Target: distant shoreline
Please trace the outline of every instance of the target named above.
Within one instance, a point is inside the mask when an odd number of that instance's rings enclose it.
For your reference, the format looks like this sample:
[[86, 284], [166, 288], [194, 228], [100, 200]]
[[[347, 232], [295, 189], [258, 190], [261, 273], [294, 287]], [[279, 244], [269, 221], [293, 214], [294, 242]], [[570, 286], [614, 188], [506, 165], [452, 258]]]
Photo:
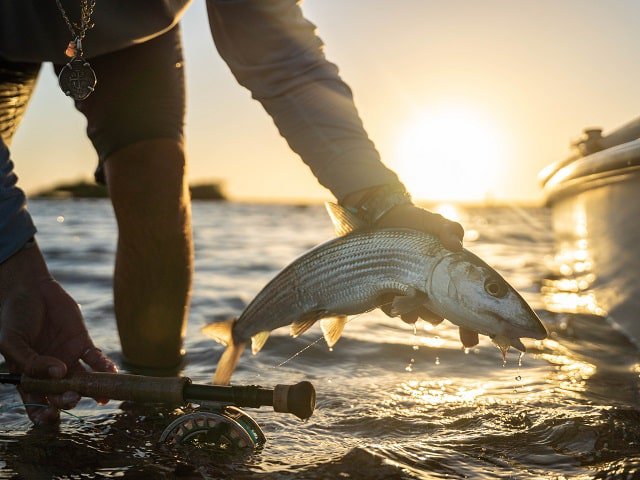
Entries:
[[[79, 181], [60, 183], [50, 188], [33, 193], [29, 197], [33, 199], [43, 198], [48, 199], [92, 199], [109, 198], [109, 194], [106, 186], [84, 180]], [[188, 186], [189, 188], [192, 200], [203, 200], [226, 201], [228, 200], [221, 183], [215, 182], [213, 183], [201, 183]]]

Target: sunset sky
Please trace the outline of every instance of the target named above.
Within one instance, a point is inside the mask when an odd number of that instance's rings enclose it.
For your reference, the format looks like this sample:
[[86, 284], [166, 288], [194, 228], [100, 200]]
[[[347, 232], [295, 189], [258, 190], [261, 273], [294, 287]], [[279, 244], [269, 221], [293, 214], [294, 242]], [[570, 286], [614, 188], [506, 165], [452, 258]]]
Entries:
[[[536, 175], [543, 166], [567, 155], [569, 142], [588, 126], [614, 128], [639, 115], [640, 55], [640, 3], [636, 0], [517, 0], [437, 0], [305, 0], [302, 10], [317, 26], [329, 59], [337, 64], [352, 89], [365, 126], [389, 166], [398, 172], [416, 198], [471, 201], [487, 198], [510, 201], [535, 201], [542, 198]], [[191, 181], [223, 180], [229, 195], [238, 200], [271, 200], [328, 199], [331, 195], [318, 185], [308, 169], [279, 136], [270, 118], [242, 87], [238, 86], [215, 50], [209, 33], [204, 2], [195, 1], [183, 21], [188, 88], [187, 135]], [[84, 119], [60, 91], [50, 66], [45, 67], [28, 113], [11, 147], [22, 187], [29, 193], [62, 180], [90, 177], [95, 165], [95, 154], [84, 133]]]

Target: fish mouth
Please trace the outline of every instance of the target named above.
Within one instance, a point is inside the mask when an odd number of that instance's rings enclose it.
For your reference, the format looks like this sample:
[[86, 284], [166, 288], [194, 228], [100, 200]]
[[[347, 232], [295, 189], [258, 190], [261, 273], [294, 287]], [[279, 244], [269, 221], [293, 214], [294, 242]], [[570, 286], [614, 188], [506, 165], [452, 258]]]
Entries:
[[489, 338], [493, 338], [499, 335], [503, 336], [509, 339], [511, 346], [522, 352], [526, 352], [526, 348], [520, 339], [521, 337], [539, 340], [545, 339], [548, 335], [546, 328], [535, 314], [534, 315], [537, 322], [533, 322], [532, 328], [515, 325], [503, 317], [493, 312], [485, 312], [499, 322], [502, 327], [501, 332]]

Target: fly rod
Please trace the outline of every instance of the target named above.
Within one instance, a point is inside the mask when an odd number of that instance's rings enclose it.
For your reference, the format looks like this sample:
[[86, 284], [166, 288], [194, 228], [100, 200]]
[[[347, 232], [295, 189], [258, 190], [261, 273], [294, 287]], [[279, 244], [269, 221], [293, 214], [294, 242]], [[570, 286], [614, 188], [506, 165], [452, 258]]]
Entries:
[[194, 384], [189, 377], [162, 377], [94, 372], [73, 373], [64, 379], [38, 379], [18, 374], [0, 373], [0, 383], [19, 385], [25, 392], [42, 393], [62, 393], [73, 390], [82, 396], [139, 402], [149, 402], [173, 405], [183, 405], [190, 402], [197, 403], [214, 403], [231, 406], [257, 408], [264, 406], [272, 406], [275, 412], [290, 413], [303, 420], [311, 416], [315, 408], [315, 389], [309, 381], [303, 381], [293, 385], [278, 384], [272, 390], [255, 385], [241, 386], [225, 386]]

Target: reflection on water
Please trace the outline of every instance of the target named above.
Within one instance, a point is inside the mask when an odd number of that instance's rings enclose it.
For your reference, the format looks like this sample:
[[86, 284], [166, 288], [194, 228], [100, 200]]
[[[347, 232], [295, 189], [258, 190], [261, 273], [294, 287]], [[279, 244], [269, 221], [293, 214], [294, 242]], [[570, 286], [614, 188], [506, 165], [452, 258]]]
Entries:
[[[246, 410], [259, 422], [268, 437], [265, 449], [246, 456], [219, 456], [204, 448], [184, 447], [170, 449], [156, 442], [177, 411], [112, 402], [102, 408], [87, 398], [56, 429], [35, 429], [13, 405], [19, 401], [14, 387], [0, 386], [0, 478], [210, 478], [254, 478], [305, 479], [363, 478], [380, 479], [440, 478], [636, 478], [640, 473], [640, 360], [637, 350], [621, 332], [611, 327], [591, 293], [594, 283], [593, 255], [583, 238], [575, 238], [556, 254], [547, 210], [505, 208], [447, 209], [440, 212], [466, 226], [466, 245], [500, 271], [534, 307], [550, 331], [550, 339], [525, 342], [529, 350], [520, 363], [517, 353], [509, 352], [505, 366], [499, 350], [483, 337], [479, 346], [465, 352], [460, 345], [457, 328], [446, 322], [435, 327], [425, 322], [412, 327], [375, 311], [350, 320], [343, 337], [330, 352], [316, 326], [300, 338], [290, 339], [287, 329], [275, 332], [258, 356], [244, 355], [234, 380], [239, 384], [275, 385], [308, 379], [315, 384], [319, 398], [316, 413], [306, 422], [264, 410]], [[208, 382], [223, 349], [198, 333], [201, 326], [215, 319], [234, 317], [277, 271], [303, 251], [332, 236], [331, 226], [322, 208], [195, 203], [194, 214], [197, 269], [187, 343], [187, 363], [182, 373], [200, 384]], [[106, 202], [35, 201], [30, 205], [40, 229], [40, 240], [52, 270], [80, 303], [95, 341], [116, 361], [120, 361], [110, 290], [115, 241], [114, 220]]]
[[566, 218], [562, 223], [562, 228], [557, 228], [556, 253], [548, 266], [551, 273], [543, 282], [541, 290], [543, 298], [548, 309], [555, 312], [582, 313], [606, 316], [606, 311], [598, 303], [595, 292], [591, 288], [596, 279], [593, 263], [593, 257], [587, 236], [589, 232], [586, 212], [584, 208], [576, 208], [571, 211], [570, 218]]

